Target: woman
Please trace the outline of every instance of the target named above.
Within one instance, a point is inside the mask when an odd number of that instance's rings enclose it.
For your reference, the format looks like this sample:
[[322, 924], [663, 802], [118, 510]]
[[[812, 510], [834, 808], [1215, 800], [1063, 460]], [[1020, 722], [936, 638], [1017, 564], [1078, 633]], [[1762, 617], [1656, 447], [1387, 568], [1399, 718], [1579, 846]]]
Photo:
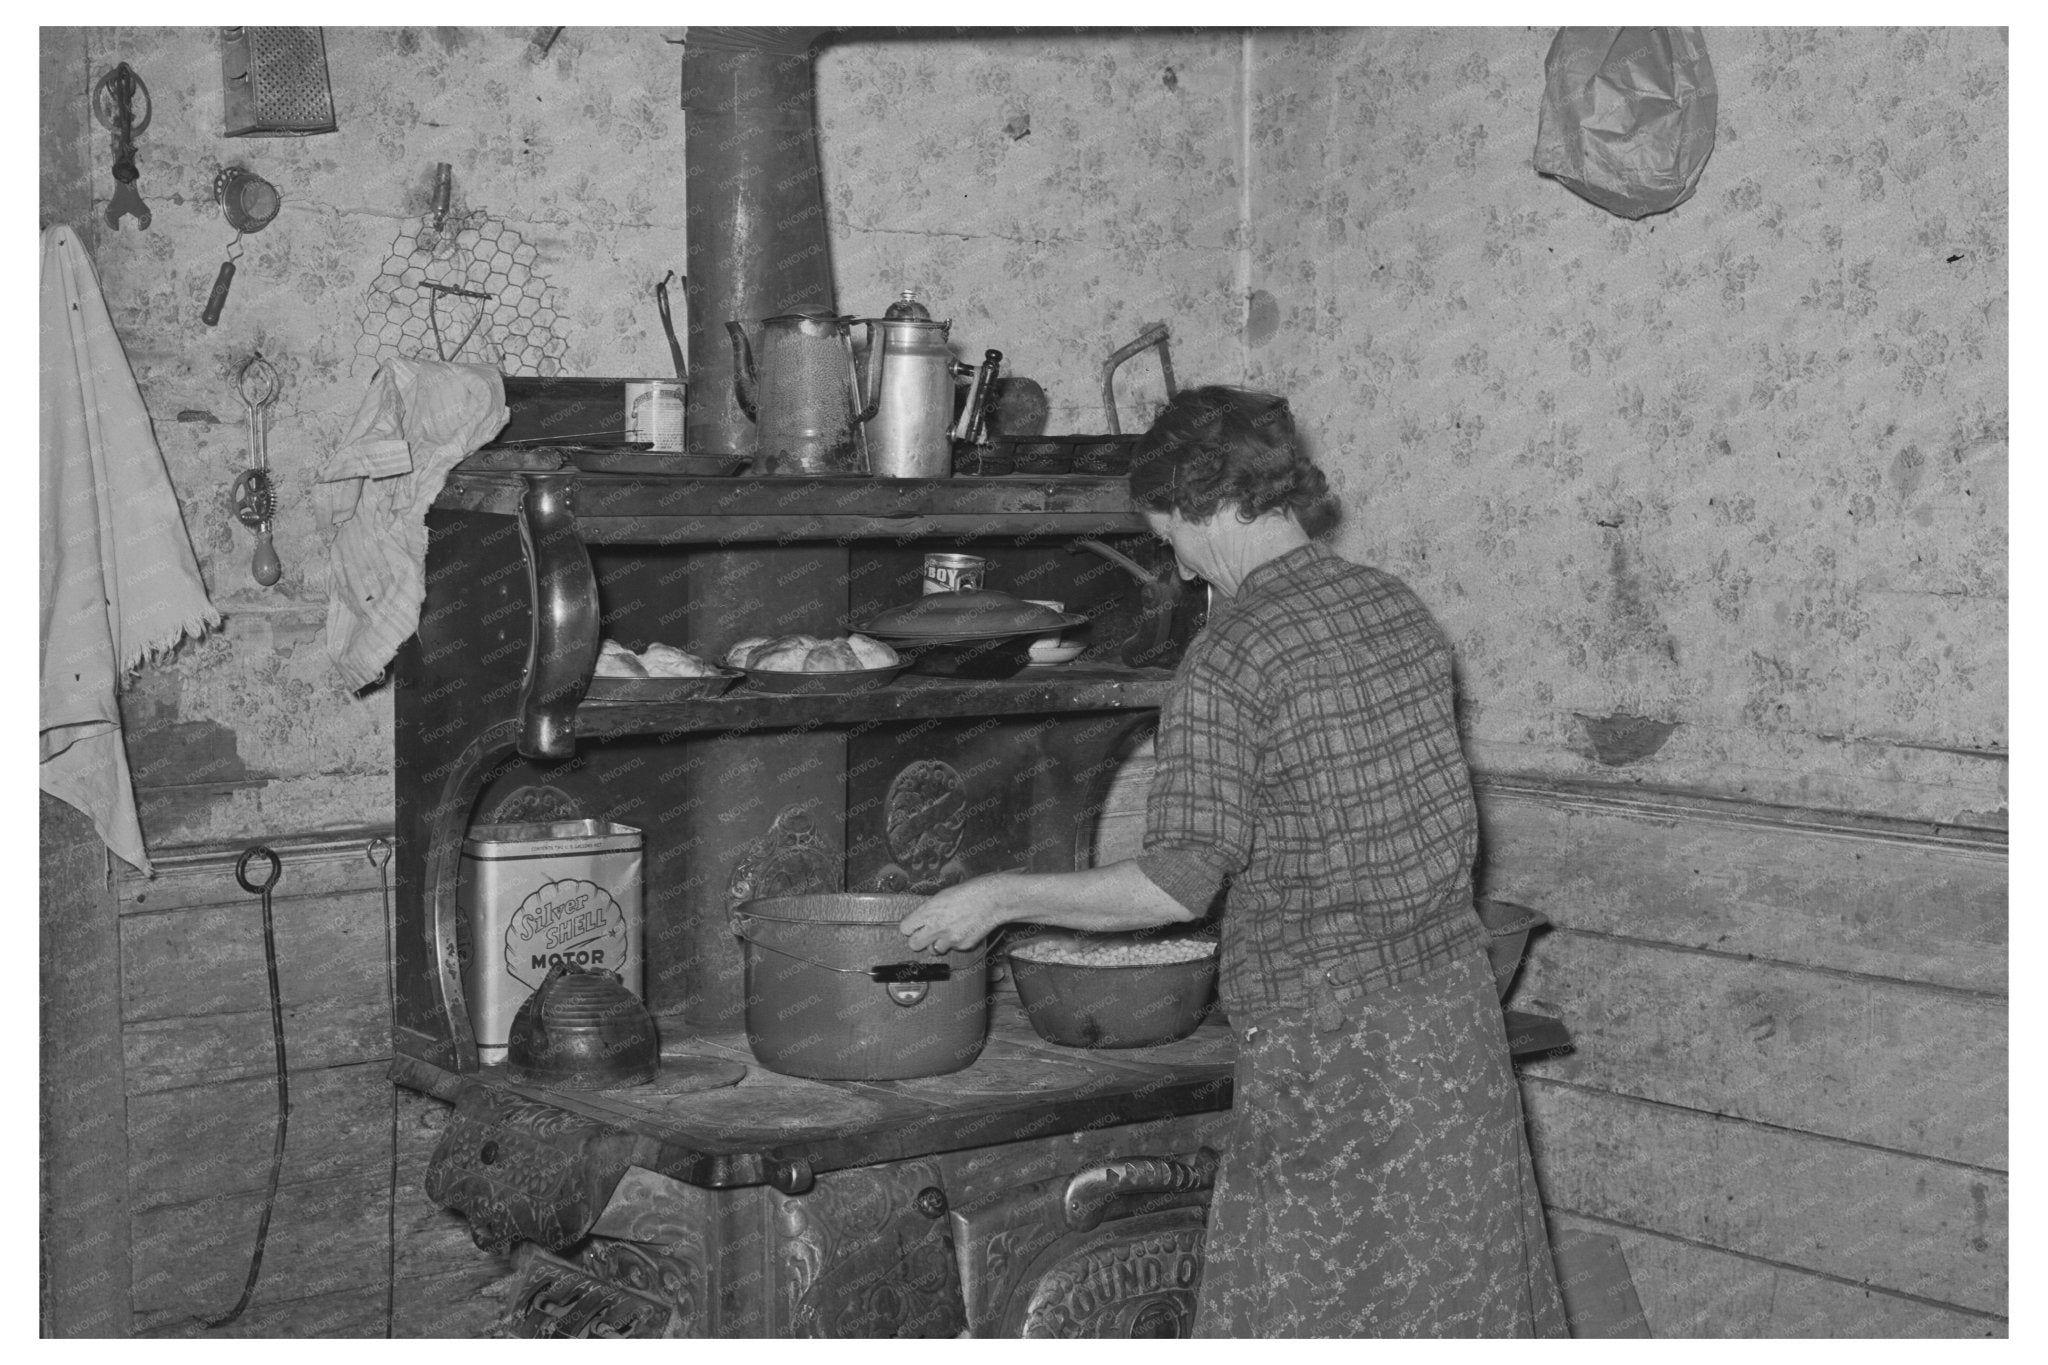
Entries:
[[1497, 997], [1471, 892], [1477, 819], [1454, 719], [1450, 645], [1418, 598], [1395, 577], [1340, 559], [1305, 530], [1330, 507], [1326, 480], [1301, 449], [1285, 399], [1215, 386], [1180, 393], [1135, 447], [1129, 490], [1151, 529], [1172, 546], [1182, 578], [1205, 578], [1220, 599], [1184, 658], [1161, 716], [1142, 857], [1073, 873], [990, 875], [940, 891], [901, 922], [913, 949], [968, 948], [1005, 923], [1024, 920], [1082, 930], [1131, 930], [1199, 919], [1225, 884], [1219, 992], [1239, 1039], [1231, 1138], [1213, 1192], [1197, 1336], [1561, 1336], [1566, 1335]]

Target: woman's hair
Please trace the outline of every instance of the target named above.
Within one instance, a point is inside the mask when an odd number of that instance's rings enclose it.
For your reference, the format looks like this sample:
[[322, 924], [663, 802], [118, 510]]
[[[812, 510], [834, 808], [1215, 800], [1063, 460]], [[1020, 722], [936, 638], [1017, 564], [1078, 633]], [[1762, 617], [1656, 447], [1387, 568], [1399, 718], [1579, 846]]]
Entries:
[[1131, 499], [1141, 508], [1205, 522], [1227, 503], [1246, 522], [1275, 509], [1288, 509], [1314, 535], [1334, 523], [1336, 506], [1324, 475], [1304, 452], [1285, 398], [1227, 386], [1206, 386], [1182, 391], [1170, 400], [1132, 449], [1128, 482]]

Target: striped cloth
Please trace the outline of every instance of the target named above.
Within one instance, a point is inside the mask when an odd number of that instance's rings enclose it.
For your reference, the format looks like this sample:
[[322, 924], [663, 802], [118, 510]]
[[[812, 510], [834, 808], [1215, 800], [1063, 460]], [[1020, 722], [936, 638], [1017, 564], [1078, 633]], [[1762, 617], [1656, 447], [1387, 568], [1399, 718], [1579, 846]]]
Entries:
[[1176, 849], [1231, 877], [1224, 916], [1220, 995], [1232, 1020], [1249, 1024], [1279, 1010], [1314, 1009], [1319, 1026], [1337, 1028], [1365, 993], [1428, 973], [1479, 949], [1484, 935], [1473, 905], [1471, 874], [1477, 843], [1476, 813], [1453, 712], [1450, 646], [1418, 597], [1394, 576], [1347, 561], [1313, 542], [1257, 567], [1215, 611], [1185, 657], [1161, 716], [1145, 843], [1148, 855]]
[[328, 648], [338, 672], [352, 690], [375, 683], [404, 640], [416, 630], [425, 589], [426, 515], [452, 467], [499, 432], [509, 419], [500, 372], [486, 365], [390, 358], [382, 362], [344, 440], [320, 479], [323, 503], [331, 529]]

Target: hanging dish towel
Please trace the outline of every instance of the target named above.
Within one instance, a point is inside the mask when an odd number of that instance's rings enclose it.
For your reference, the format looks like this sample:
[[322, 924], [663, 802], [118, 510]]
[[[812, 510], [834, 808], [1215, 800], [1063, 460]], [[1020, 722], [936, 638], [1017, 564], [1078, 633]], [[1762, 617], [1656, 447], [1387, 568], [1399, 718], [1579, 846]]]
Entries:
[[222, 621], [206, 593], [147, 409], [105, 304], [93, 264], [70, 228], [52, 225], [43, 232], [40, 296], [40, 787], [88, 815], [110, 850], [145, 873], [151, 872], [137, 818], [116, 695], [123, 676]]
[[322, 498], [332, 532], [328, 652], [349, 688], [358, 690], [377, 681], [402, 642], [416, 630], [424, 596], [425, 518], [453, 466], [500, 431], [509, 419], [500, 372], [487, 365], [391, 358], [382, 362], [343, 442], [321, 480]]

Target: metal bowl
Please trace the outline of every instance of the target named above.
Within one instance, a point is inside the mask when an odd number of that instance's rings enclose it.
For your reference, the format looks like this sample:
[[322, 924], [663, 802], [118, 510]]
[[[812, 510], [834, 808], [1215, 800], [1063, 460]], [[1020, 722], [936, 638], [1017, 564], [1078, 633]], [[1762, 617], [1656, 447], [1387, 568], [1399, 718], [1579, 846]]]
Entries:
[[750, 668], [743, 670], [749, 687], [763, 691], [787, 695], [844, 695], [872, 690], [886, 685], [908, 667], [907, 663], [900, 663], [881, 668], [824, 672], [771, 670]]
[[1011, 953], [1008, 959], [1010, 972], [1026, 1014], [1039, 1036], [1057, 1045], [1082, 1048], [1135, 1048], [1172, 1042], [1192, 1034], [1215, 1005], [1216, 954], [1193, 960], [1161, 964], [1090, 966], [1034, 960]]
[[1005, 633], [944, 640], [891, 639], [887, 641], [916, 673], [929, 676], [992, 679], [1012, 677], [1030, 664], [1032, 643], [1039, 637], [1034, 633], [1012, 634]]

